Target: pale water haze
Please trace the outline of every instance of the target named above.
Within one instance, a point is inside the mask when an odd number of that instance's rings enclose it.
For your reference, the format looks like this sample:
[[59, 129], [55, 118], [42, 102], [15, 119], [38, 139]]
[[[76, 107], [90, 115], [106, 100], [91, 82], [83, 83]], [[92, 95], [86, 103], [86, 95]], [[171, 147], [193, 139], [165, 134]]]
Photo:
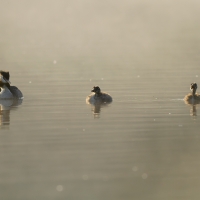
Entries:
[[[0, 101], [1, 106], [0, 119], [0, 200], [33, 200], [37, 199], [48, 200], [133, 200], [178, 200], [199, 199], [200, 174], [199, 170], [200, 166], [200, 109], [199, 105], [186, 105], [183, 99], [190, 91], [190, 85], [193, 81], [200, 85], [200, 25], [200, 2], [196, 0], [186, 1], [131, 0], [118, 1], [77, 0], [73, 1], [67, 0], [34, 0], [0, 0], [0, 69], [10, 71], [10, 82], [21, 90], [24, 96], [23, 102]], [[98, 85], [102, 91], [108, 92], [113, 97], [113, 103], [106, 105], [89, 105], [85, 103], [86, 96], [90, 94], [94, 85]]]

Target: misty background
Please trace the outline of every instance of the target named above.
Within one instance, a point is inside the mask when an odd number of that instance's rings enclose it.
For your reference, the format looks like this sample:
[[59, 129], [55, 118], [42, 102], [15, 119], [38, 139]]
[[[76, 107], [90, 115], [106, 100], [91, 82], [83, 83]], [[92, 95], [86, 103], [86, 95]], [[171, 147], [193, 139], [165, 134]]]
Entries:
[[[66, 1], [62, 0], [54, 1], [50, 0], [34, 1], [29, 1], [21, 0], [17, 1], [9, 0], [1, 0], [0, 13], [0, 45], [0, 59], [1, 63], [9, 62], [42, 61], [51, 61], [55, 60], [64, 61], [73, 57], [82, 57], [86, 56], [91, 58], [99, 56], [115, 64], [119, 62], [132, 62], [141, 64], [150, 67], [155, 62], [163, 65], [178, 62], [183, 65], [196, 64], [197, 59], [199, 59], [199, 33], [200, 29], [199, 24], [200, 20], [199, 7], [199, 1], [193, 0], [189, 2], [185, 0], [180, 1], [160, 1], [156, 0], [150, 1], [145, 0], [106, 1], [97, 1], [93, 0], [81, 1]], [[187, 58], [187, 63], [182, 63], [182, 58]]]

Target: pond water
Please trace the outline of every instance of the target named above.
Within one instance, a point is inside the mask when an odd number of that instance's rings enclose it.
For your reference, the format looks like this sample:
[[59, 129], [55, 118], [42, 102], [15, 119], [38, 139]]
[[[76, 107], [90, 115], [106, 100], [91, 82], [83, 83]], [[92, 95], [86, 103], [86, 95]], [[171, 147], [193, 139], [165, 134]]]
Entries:
[[[24, 100], [14, 104], [8, 101], [1, 101], [0, 126], [0, 199], [9, 200], [59, 199], [104, 200], [130, 200], [135, 199], [140, 200], [178, 200], [199, 199], [200, 168], [200, 140], [199, 105], [187, 105], [182, 98], [190, 92], [189, 87], [192, 82], [200, 83], [199, 36], [200, 29], [198, 25], [200, 20], [199, 9], [200, 3], [196, 1], [182, 1], [178, 3], [173, 1], [126, 1], [122, 3], [118, 1], [56, 1], [31, 1], [19, 0], [20, 4], [13, 1], [3, 1], [0, 10], [1, 16], [0, 61], [2, 70], [10, 70], [11, 84], [16, 86], [23, 92]], [[113, 102], [108, 105], [95, 106], [86, 104], [85, 100], [94, 85], [98, 85], [112, 96]]]

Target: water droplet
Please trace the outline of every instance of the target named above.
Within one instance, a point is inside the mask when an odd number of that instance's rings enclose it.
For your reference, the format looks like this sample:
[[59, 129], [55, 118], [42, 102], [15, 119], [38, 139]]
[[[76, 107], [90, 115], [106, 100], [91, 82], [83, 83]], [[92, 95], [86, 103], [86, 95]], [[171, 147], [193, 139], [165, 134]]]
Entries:
[[103, 179], [104, 181], [108, 181], [108, 176], [104, 176]]
[[61, 185], [57, 185], [56, 188], [57, 191], [59, 192], [63, 191], [63, 186]]
[[145, 179], [149, 176], [145, 173], [143, 173], [142, 176], [143, 179]]
[[89, 176], [88, 178], [88, 175], [83, 175], [82, 178], [84, 180], [88, 180]]
[[138, 171], [138, 167], [136, 166], [135, 166], [131, 169], [135, 172]]

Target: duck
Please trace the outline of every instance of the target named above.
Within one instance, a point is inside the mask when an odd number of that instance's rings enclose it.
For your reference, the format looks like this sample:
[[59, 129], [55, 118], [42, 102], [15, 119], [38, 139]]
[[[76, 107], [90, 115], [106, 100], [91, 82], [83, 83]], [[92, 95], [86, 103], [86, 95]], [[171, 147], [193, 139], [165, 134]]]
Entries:
[[10, 79], [10, 75], [8, 71], [6, 71], [0, 70], [0, 90], [1, 88], [0, 95], [0, 99], [10, 99], [12, 98], [21, 99], [23, 98], [23, 94], [22, 93], [16, 86], [11, 86], [10, 84], [12, 83], [8, 80]]
[[92, 90], [91, 89], [92, 94], [90, 94], [90, 95], [86, 97], [86, 103], [91, 104], [100, 104], [105, 103], [103, 104], [107, 103], [107, 104], [112, 102], [112, 96], [111, 98], [110, 94], [103, 92], [101, 92], [101, 90], [99, 86], [94, 86]]
[[4, 79], [4, 78], [1, 74], [0, 77], [0, 90], [1, 88], [0, 95], [0, 99], [9, 99], [13, 98], [13, 95], [9, 89], [8, 89], [10, 85], [8, 81]]
[[200, 96], [197, 92], [196, 94], [197, 87], [198, 89], [197, 83], [191, 83], [190, 87], [191, 93], [190, 93], [184, 97], [184, 99], [185, 103], [190, 104], [194, 104], [192, 105], [196, 104], [199, 104], [200, 102]]

